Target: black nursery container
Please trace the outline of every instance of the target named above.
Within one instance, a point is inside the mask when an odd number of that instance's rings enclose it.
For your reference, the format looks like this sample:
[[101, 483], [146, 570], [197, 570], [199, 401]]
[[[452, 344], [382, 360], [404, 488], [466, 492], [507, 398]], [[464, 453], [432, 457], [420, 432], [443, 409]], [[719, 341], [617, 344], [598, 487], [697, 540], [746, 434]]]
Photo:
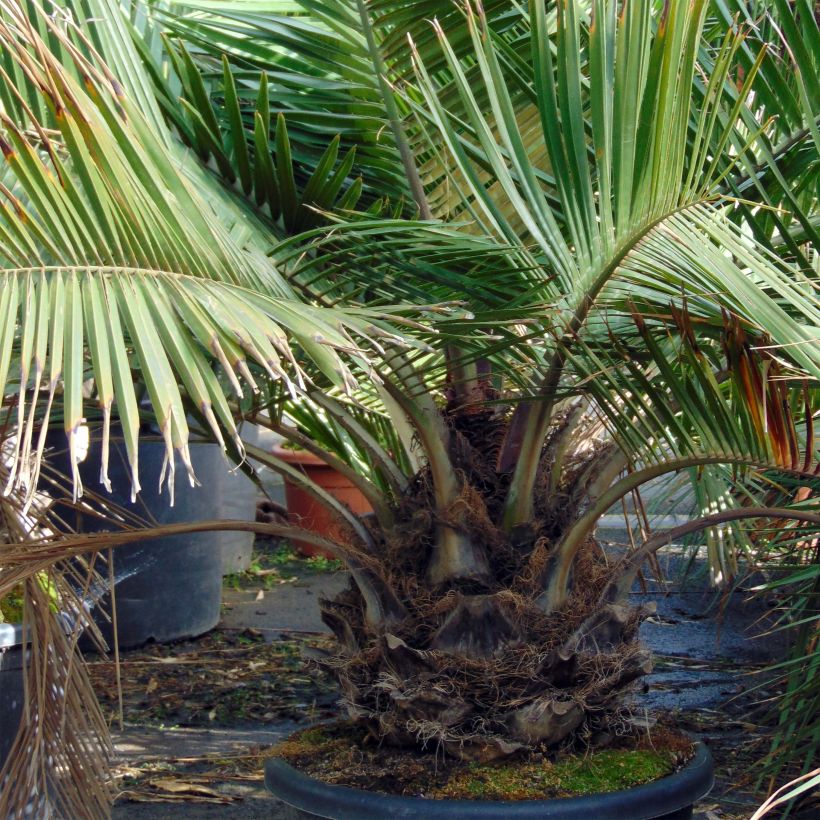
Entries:
[[[233, 533], [216, 532], [174, 536], [124, 545], [113, 550], [118, 640], [121, 647], [134, 647], [150, 641], [163, 642], [200, 635], [214, 627], [219, 620], [223, 569], [226, 563], [237, 569], [244, 553], [250, 559], [250, 540], [232, 538]], [[177, 456], [174, 505], [170, 506], [167, 488], [160, 493], [159, 480], [165, 455], [164, 441], [141, 437], [139, 447], [139, 468], [142, 490], [132, 504], [130, 475], [124, 442], [112, 429], [108, 471], [113, 491], [110, 495], [99, 483], [101, 444], [99, 431], [94, 430], [86, 458], [78, 466], [84, 486], [120, 506], [160, 525], [213, 519], [243, 517], [252, 521], [255, 498], [252, 483], [243, 475], [230, 474], [220, 448], [213, 443], [192, 441], [190, 445], [191, 462], [202, 486], [191, 487], [184, 467]], [[110, 597], [105, 590], [97, 590], [91, 601], [92, 615], [110, 644], [113, 634], [111, 625], [101, 612], [110, 613]], [[72, 510], [66, 516], [77, 531], [95, 532], [111, 528], [93, 516], [79, 514]], [[51, 440], [61, 443], [50, 462], [65, 473], [69, 466], [64, 441], [61, 432]], [[241, 503], [234, 492], [226, 505], [223, 489], [230, 482], [247, 482], [245, 496]]]
[[[219, 461], [223, 468], [217, 474], [219, 518], [254, 521], [256, 513], [257, 492], [253, 481], [240, 471], [229, 471], [224, 468], [224, 461], [220, 455]], [[250, 567], [255, 536], [253, 532], [235, 531], [224, 531], [213, 535], [218, 539], [222, 558], [222, 575], [242, 572]]]
[[678, 772], [648, 784], [620, 791], [563, 799], [500, 801], [429, 799], [421, 797], [381, 794], [326, 783], [301, 773], [280, 758], [270, 758], [265, 764], [265, 783], [269, 791], [285, 803], [309, 815], [336, 820], [381, 820], [385, 818], [404, 818], [408, 820], [664, 820], [688, 820], [692, 818], [694, 802], [707, 794], [713, 786], [713, 761], [707, 746], [698, 742], [693, 759]]

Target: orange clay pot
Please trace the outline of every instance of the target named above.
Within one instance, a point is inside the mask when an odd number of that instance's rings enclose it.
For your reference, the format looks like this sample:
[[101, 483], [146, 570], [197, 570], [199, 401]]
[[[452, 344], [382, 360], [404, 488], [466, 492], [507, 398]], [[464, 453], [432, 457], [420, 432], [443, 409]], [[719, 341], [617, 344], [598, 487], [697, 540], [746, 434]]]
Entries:
[[[344, 476], [311, 453], [304, 450], [293, 450], [275, 446], [272, 451], [274, 456], [299, 469], [312, 481], [357, 514], [372, 512], [372, 508], [362, 493]], [[341, 537], [342, 527], [335, 516], [309, 494], [293, 484], [285, 476], [284, 485], [289, 522], [312, 531], [331, 541]], [[326, 551], [298, 539], [289, 539], [297, 551], [304, 556], [324, 556], [330, 558], [337, 557]]]

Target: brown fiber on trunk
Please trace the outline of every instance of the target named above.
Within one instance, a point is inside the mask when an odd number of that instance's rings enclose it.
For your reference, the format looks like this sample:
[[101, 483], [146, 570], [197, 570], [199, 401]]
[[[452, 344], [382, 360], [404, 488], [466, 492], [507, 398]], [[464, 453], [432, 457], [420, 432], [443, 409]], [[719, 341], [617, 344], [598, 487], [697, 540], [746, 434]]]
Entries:
[[[391, 742], [431, 744], [453, 756], [485, 762], [533, 746], [550, 747], [603, 730], [611, 719], [622, 720], [624, 692], [652, 667], [647, 652], [636, 643], [638, 626], [651, 610], [600, 600], [611, 571], [598, 545], [591, 539], [574, 559], [572, 590], [564, 607], [550, 614], [538, 603], [554, 564], [553, 548], [565, 530], [584, 512], [584, 486], [598, 452], [592, 447], [582, 458], [563, 455], [562, 471], [553, 470], [554, 456], [561, 448], [548, 440], [543, 452], [535, 521], [508, 534], [502, 527], [503, 501], [511, 473], [496, 471], [497, 454], [505, 435], [505, 421], [487, 413], [451, 416], [451, 457], [460, 481], [459, 497], [447, 510], [436, 511], [430, 477], [425, 471], [417, 475], [395, 512], [395, 526], [386, 532], [369, 522], [377, 550], [367, 556], [373, 572], [389, 586], [404, 612], [379, 625], [368, 621], [362, 596], [353, 584], [333, 601], [321, 601], [323, 618], [341, 642], [341, 656], [322, 660], [338, 677], [350, 716], [370, 726], [375, 734]], [[431, 580], [429, 566], [442, 526], [450, 528], [463, 545], [474, 545], [477, 572], [443, 572]], [[558, 422], [555, 436], [567, 426]]]

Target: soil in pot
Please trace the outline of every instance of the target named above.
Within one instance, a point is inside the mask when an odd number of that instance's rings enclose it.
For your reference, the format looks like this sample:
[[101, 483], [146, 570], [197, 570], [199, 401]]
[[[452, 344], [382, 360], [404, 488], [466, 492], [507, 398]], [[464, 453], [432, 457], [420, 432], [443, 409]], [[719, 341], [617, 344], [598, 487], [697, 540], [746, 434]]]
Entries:
[[[289, 449], [277, 446], [272, 450], [276, 457], [299, 469], [311, 480], [355, 513], [362, 514], [372, 512], [372, 508], [361, 492], [344, 476], [308, 451]], [[285, 479], [285, 493], [289, 522], [316, 533], [332, 541], [341, 537], [341, 526], [336, 517], [304, 490]], [[291, 543], [300, 554], [307, 557], [318, 555], [331, 558], [335, 556], [308, 543], [292, 538]]]
[[691, 740], [672, 729], [658, 726], [652, 732], [614, 739], [605, 747], [576, 753], [536, 750], [500, 761], [485, 763], [458, 760], [423, 751], [380, 744], [365, 729], [346, 722], [338, 722], [301, 730], [276, 747], [274, 753], [299, 771], [322, 782], [387, 794], [424, 797], [438, 799], [512, 801], [554, 799], [618, 791], [653, 782], [678, 770], [692, 758], [695, 747]]

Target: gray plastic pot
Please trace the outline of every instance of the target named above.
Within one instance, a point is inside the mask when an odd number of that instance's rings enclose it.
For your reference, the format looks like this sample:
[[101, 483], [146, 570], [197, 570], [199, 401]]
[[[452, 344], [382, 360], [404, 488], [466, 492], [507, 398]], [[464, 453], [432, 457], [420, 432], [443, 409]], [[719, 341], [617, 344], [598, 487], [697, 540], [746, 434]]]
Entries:
[[694, 757], [681, 771], [648, 784], [621, 791], [565, 799], [513, 801], [440, 800], [373, 793], [331, 784], [306, 776], [281, 759], [271, 757], [265, 765], [265, 784], [269, 791], [286, 803], [310, 815], [337, 820], [382, 820], [386, 818], [404, 818], [416, 820], [536, 820], [675, 820], [690, 820], [694, 802], [709, 793], [713, 784], [713, 760], [705, 744], [697, 743]]
[[[219, 508], [218, 518], [254, 521], [256, 513], [257, 492], [253, 481], [239, 470], [232, 472], [224, 468], [224, 461], [220, 455], [219, 459], [224, 469], [216, 473], [217, 501]], [[211, 534], [218, 541], [222, 559], [222, 575], [242, 572], [250, 567], [255, 536], [253, 532], [230, 531]]]
[[[219, 620], [223, 569], [234, 571], [249, 563], [253, 534], [215, 532], [176, 536], [124, 545], [114, 550], [114, 566], [119, 646], [134, 647], [150, 641], [163, 642], [200, 635], [214, 627]], [[130, 476], [124, 444], [112, 430], [109, 469], [113, 492], [109, 495], [99, 483], [101, 442], [98, 431], [93, 431], [87, 456], [78, 467], [84, 485], [121, 506], [162, 525], [228, 517], [254, 520], [255, 492], [252, 482], [240, 473], [230, 473], [218, 445], [206, 442], [191, 442], [191, 461], [202, 486], [191, 487], [182, 463], [177, 459], [174, 506], [170, 506], [167, 491], [160, 494], [158, 484], [166, 448], [162, 440], [140, 439], [139, 466], [143, 487], [134, 504], [130, 498]], [[90, 604], [95, 620], [110, 644], [113, 634], [111, 625], [99, 611], [110, 612], [109, 595], [99, 589]], [[77, 531], [92, 532], [108, 529], [99, 519], [71, 511], [63, 514]], [[50, 458], [52, 464], [65, 473], [68, 467], [64, 438], [60, 432], [51, 439], [58, 446]]]
[[5, 762], [18, 730], [21, 719], [24, 695], [22, 667], [23, 659], [23, 638], [21, 625], [0, 623], [0, 769]]

